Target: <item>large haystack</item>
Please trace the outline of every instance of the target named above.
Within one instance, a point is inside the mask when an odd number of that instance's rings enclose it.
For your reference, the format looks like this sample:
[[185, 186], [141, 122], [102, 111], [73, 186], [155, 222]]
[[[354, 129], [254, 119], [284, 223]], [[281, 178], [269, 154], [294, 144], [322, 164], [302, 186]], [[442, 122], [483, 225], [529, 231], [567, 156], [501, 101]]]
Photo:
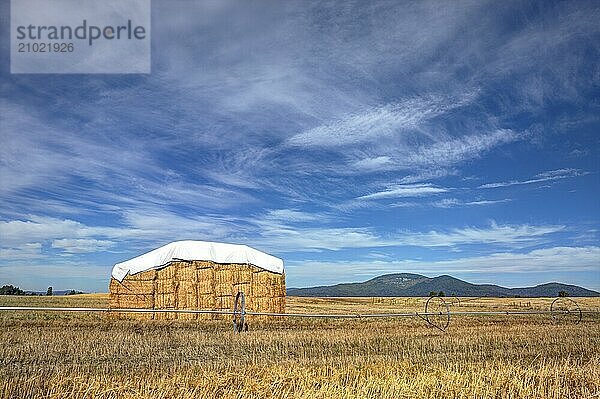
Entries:
[[[232, 310], [237, 292], [244, 292], [246, 301], [246, 311], [283, 313], [285, 309], [285, 276], [281, 260], [253, 249], [246, 246], [195, 241], [185, 241], [172, 243], [134, 259], [115, 265], [110, 283], [110, 308], [179, 309]], [[224, 317], [206, 314], [168, 313], [137, 313], [132, 315], [137, 318], [162, 319], [204, 320]]]

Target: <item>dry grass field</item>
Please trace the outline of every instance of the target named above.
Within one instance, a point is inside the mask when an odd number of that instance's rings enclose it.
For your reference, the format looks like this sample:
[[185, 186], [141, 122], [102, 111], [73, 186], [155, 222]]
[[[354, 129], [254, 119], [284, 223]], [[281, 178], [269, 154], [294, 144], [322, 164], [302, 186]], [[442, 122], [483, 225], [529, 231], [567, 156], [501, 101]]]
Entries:
[[[454, 318], [446, 334], [430, 327], [418, 319], [291, 319], [268, 322], [251, 321], [249, 333], [233, 334], [230, 321], [150, 321], [116, 320], [104, 314], [0, 312], [0, 398], [220, 398], [509, 398], [598, 398], [600, 394], [600, 317], [587, 314], [580, 325], [557, 325], [546, 315], [517, 317], [497, 316], [468, 316]], [[320, 299], [291, 297], [287, 303], [287, 312], [359, 313], [422, 311], [424, 298], [354, 298]], [[0, 297], [0, 306], [66, 306], [107, 307], [108, 295], [79, 295], [68, 297]], [[507, 310], [548, 309], [551, 299], [462, 299], [460, 305], [455, 298], [452, 310]], [[600, 310], [600, 298], [577, 299], [583, 309]]]

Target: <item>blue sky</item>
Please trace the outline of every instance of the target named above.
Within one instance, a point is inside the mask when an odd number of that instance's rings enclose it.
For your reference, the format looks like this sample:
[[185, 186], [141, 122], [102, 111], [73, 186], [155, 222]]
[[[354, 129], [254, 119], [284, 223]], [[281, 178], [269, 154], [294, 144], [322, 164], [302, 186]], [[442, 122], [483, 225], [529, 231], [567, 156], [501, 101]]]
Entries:
[[[559, 281], [600, 290], [600, 102], [600, 5], [596, 2], [398, 2], [330, 1], [242, 2], [154, 1], [152, 13], [152, 73], [148, 75], [10, 75], [8, 56], [0, 58], [0, 282], [37, 291], [48, 287], [106, 292], [112, 265], [177, 239], [191, 239], [243, 243], [285, 259], [288, 287], [298, 287], [364, 280], [384, 273], [415, 272], [430, 276], [448, 274], [477, 283], [495, 283], [512, 287]], [[1, 53], [9, 55], [8, 1], [1, 0]]]

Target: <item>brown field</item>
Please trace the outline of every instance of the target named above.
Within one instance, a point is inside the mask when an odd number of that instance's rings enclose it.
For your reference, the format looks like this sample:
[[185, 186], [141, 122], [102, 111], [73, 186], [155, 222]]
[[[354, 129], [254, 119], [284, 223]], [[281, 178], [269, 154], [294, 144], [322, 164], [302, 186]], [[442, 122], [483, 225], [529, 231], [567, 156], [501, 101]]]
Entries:
[[[269, 322], [251, 321], [249, 333], [233, 334], [230, 321], [152, 321], [116, 320], [104, 314], [0, 312], [0, 398], [214, 398], [267, 398], [271, 397], [312, 398], [598, 398], [600, 394], [600, 315], [585, 315], [581, 324], [554, 324], [548, 315], [510, 317], [504, 316], [474, 316], [454, 317], [446, 334], [428, 326], [420, 319], [291, 319]], [[359, 313], [422, 311], [424, 298], [352, 298], [322, 299], [289, 297], [286, 312]], [[447, 298], [455, 311], [548, 309], [551, 299], [460, 299]], [[0, 306], [68, 306], [107, 307], [108, 295], [99, 294], [64, 297], [0, 297]], [[600, 311], [600, 298], [576, 299], [583, 309]]]

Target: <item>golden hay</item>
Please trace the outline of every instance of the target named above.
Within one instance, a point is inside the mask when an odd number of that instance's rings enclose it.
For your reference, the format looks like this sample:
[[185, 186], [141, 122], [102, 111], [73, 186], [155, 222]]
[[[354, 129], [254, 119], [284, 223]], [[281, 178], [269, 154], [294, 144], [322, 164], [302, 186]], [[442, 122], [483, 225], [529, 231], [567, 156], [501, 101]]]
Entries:
[[[236, 293], [241, 292], [245, 293], [246, 311], [278, 313], [285, 313], [285, 275], [270, 272], [252, 265], [236, 264], [220, 264], [208, 261], [176, 261], [159, 270], [151, 270], [128, 276], [120, 283], [112, 278], [109, 285], [110, 295], [110, 308], [176, 309], [207, 310], [233, 310]], [[145, 319], [152, 318], [162, 320], [206, 320], [232, 317], [227, 315], [172, 313], [136, 313], [122, 314], [128, 317]]]
[[150, 271], [146, 271], [135, 274], [130, 276], [132, 281], [151, 281], [155, 280], [157, 275], [157, 271], [155, 270], [148, 270]]

